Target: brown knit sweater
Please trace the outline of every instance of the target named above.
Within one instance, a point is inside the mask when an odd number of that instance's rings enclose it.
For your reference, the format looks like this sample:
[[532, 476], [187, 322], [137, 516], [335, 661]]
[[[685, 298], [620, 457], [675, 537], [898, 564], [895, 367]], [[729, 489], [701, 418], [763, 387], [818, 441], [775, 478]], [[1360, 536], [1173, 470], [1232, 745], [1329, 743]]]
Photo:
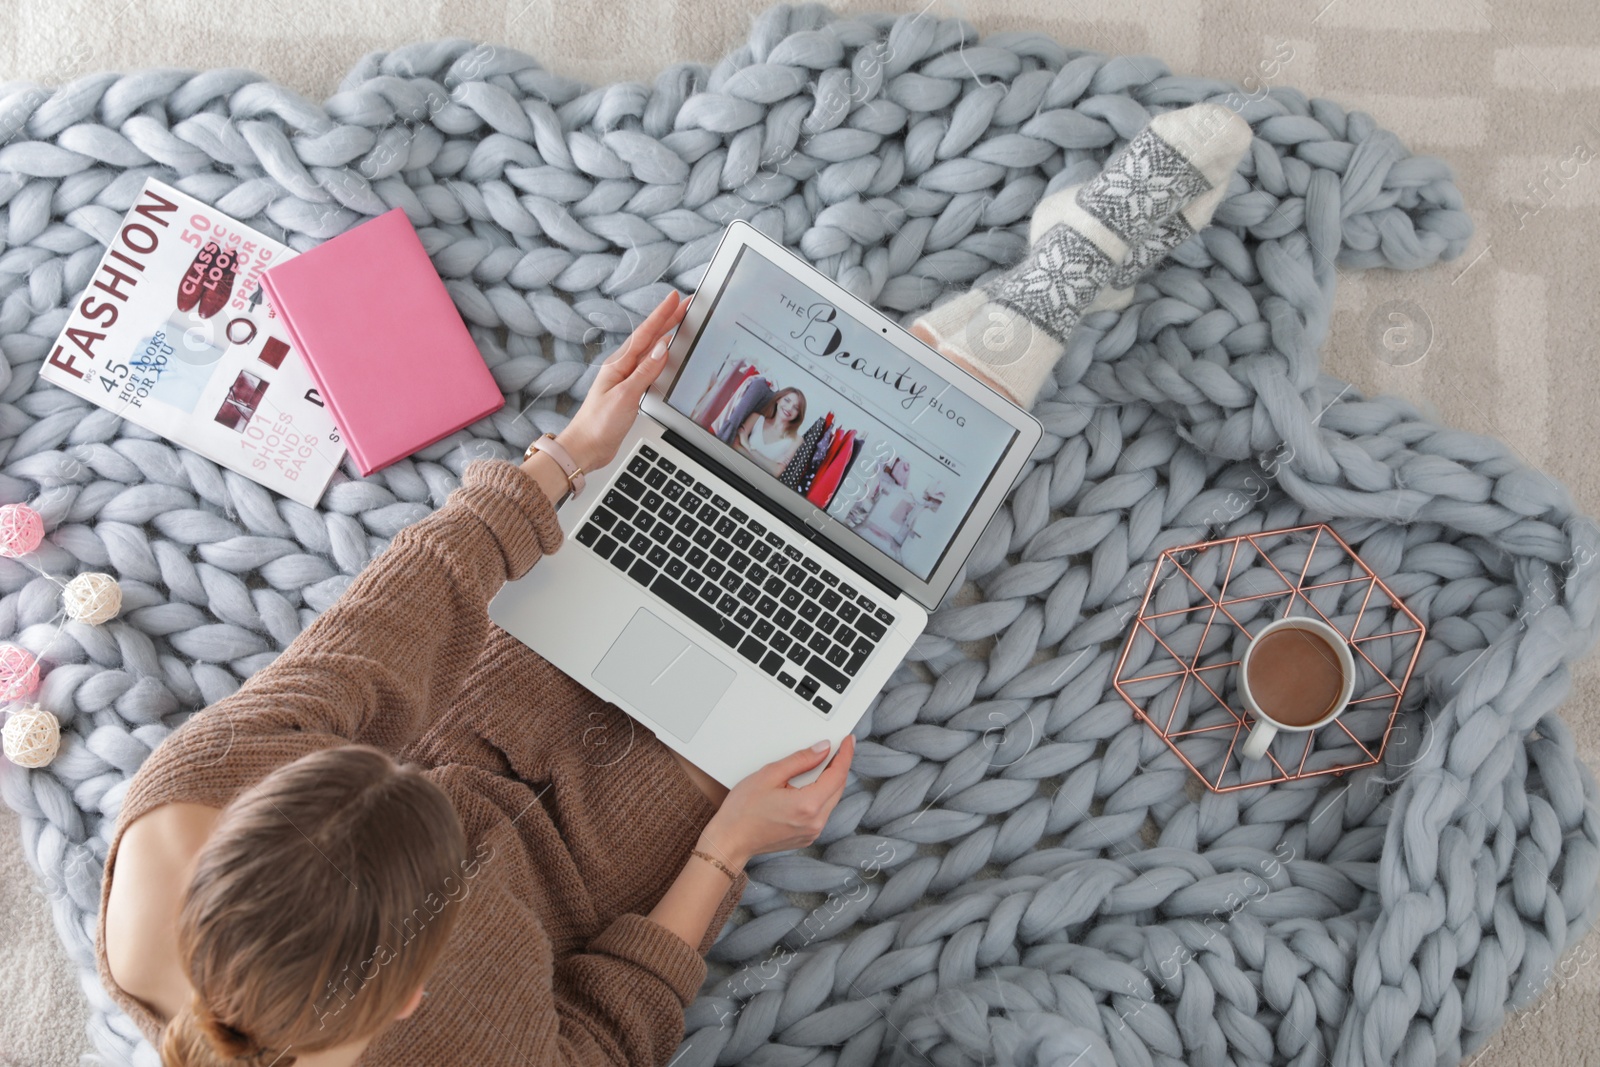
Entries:
[[563, 540], [552, 506], [532, 480], [511, 462], [477, 461], [441, 510], [402, 531], [320, 618], [238, 691], [192, 717], [152, 753], [129, 785], [105, 866], [97, 954], [99, 977], [112, 997], [155, 1044], [164, 1020], [114, 984], [103, 948], [105, 906], [123, 830], [140, 815], [169, 801], [221, 806], [272, 770], [314, 750], [355, 742], [373, 744], [415, 763], [452, 798], [479, 863], [462, 896], [445, 906], [463, 908], [420, 1009], [381, 1033], [357, 1063], [362, 1067], [417, 1065], [666, 1064], [683, 1037], [684, 1013], [706, 975], [704, 956], [746, 888], [743, 873], [727, 893], [697, 949], [646, 916], [675, 879], [714, 808], [655, 736], [566, 676], [489, 621], [485, 606], [506, 579], [520, 576]]

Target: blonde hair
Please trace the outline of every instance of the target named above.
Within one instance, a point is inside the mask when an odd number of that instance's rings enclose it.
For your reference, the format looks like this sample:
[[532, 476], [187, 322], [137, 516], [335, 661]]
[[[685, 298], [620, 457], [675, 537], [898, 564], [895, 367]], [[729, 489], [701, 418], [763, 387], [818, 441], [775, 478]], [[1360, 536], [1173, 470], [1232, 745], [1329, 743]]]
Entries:
[[[374, 1036], [393, 1019], [422, 985], [440, 955], [460, 909], [448, 906], [469, 866], [461, 823], [447, 795], [412, 765], [401, 765], [371, 745], [349, 745], [310, 753], [268, 774], [225, 807], [202, 851], [181, 905], [177, 948], [194, 995], [165, 1026], [159, 1046], [166, 1067], [217, 1067], [225, 1064], [288, 1067], [298, 1056]], [[426, 902], [444, 900], [437, 910]]]

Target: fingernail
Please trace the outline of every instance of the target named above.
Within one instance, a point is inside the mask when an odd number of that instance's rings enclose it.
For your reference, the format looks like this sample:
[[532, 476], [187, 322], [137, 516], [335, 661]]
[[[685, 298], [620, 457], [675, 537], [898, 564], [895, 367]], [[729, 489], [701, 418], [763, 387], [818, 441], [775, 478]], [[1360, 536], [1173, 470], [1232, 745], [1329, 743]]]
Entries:
[[815, 752], [822, 752], [828, 750], [830, 743], [828, 740], [824, 739], [819, 741], [812, 746], [811, 745], [810, 751]]
[[657, 342], [655, 347], [651, 353], [651, 359], [660, 359], [665, 356], [668, 346], [668, 342], [666, 338], [662, 338]]

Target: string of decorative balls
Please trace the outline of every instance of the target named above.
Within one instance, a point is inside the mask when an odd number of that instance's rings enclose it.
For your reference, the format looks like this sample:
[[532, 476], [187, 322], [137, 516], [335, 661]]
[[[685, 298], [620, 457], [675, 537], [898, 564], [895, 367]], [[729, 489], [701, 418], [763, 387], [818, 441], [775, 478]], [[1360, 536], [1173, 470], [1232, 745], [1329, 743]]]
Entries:
[[[40, 682], [40, 657], [15, 644], [0, 644], [0, 700], [22, 706], [10, 708], [0, 733], [6, 758], [21, 767], [36, 768], [46, 766], [56, 757], [60, 746], [60, 724], [55, 714], [31, 701]], [[82, 573], [64, 583], [23, 559], [40, 547], [44, 537], [44, 523], [39, 513], [26, 504], [17, 503], [0, 506], [0, 556], [19, 560], [62, 588], [63, 618], [56, 635], [68, 620], [98, 625], [113, 619], [121, 610], [122, 592], [113, 576], [97, 572]]]

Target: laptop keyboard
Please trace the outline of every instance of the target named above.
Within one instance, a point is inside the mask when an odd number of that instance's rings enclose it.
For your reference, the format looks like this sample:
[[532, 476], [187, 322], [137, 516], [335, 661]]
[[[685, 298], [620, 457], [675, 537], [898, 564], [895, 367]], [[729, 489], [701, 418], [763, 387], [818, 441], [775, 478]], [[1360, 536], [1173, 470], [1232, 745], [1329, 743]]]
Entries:
[[896, 619], [893, 613], [796, 548], [782, 532], [770, 530], [648, 444], [641, 444], [575, 534], [576, 540], [688, 617], [824, 713], [828, 713]]

